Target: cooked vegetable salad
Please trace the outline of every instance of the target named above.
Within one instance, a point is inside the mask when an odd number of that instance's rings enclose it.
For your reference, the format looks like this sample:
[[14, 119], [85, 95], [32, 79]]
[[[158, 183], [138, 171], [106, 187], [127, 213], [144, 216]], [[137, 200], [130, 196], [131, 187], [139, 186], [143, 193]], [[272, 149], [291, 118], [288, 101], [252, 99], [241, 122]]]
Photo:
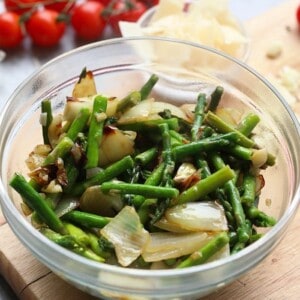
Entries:
[[254, 113], [240, 114], [232, 108], [222, 107], [223, 87], [217, 86], [211, 95], [200, 92], [194, 104], [185, 104], [179, 107], [153, 98], [151, 93], [159, 79], [154, 73], [139, 90], [131, 91], [123, 99], [98, 93], [92, 72], [84, 69], [73, 89], [72, 95], [66, 97], [64, 112], [53, 116], [51, 101], [46, 99], [42, 102], [40, 120], [43, 143], [35, 146], [25, 162], [29, 170], [28, 178], [16, 172], [9, 184], [21, 195], [23, 212], [30, 217], [33, 225], [50, 240], [78, 254], [93, 260], [127, 267], [155, 269], [160, 268], [182, 268], [198, 265], [236, 253], [261, 237], [258, 228], [273, 226], [277, 221], [258, 208], [260, 193], [264, 186], [264, 179], [261, 170], [275, 165], [275, 157], [265, 149], [257, 146], [253, 138], [256, 126], [261, 119]]

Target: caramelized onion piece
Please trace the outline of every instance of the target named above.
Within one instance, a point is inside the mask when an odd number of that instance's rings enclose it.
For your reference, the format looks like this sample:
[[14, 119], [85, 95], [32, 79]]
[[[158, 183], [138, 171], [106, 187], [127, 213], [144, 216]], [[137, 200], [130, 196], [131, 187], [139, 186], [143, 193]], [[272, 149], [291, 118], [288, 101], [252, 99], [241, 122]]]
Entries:
[[206, 202], [189, 203], [181, 205], [177, 205], [168, 209], [165, 214], [165, 217], [170, 223], [175, 224], [182, 229], [186, 229], [192, 231], [223, 231], [228, 229], [226, 217], [222, 206], [212, 201]]
[[119, 263], [123, 266], [128, 266], [141, 255], [144, 246], [149, 238], [149, 233], [144, 229], [139, 217], [134, 208], [129, 206], [125, 206], [118, 215], [115, 216], [105, 227], [100, 230], [101, 234], [114, 245], [117, 258]]

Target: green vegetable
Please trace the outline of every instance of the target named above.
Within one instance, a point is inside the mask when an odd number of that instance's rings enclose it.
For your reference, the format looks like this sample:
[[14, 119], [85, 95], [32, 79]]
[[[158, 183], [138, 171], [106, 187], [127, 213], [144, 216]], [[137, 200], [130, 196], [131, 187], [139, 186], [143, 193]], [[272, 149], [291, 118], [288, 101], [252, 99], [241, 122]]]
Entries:
[[10, 186], [12, 186], [26, 201], [31, 208], [36, 211], [40, 218], [52, 229], [62, 234], [66, 234], [66, 230], [63, 224], [60, 220], [55, 213], [46, 202], [44, 198], [29, 184], [23, 176], [19, 174], [15, 174], [12, 178], [10, 182]]
[[230, 125], [222, 120], [222, 119], [212, 112], [208, 111], [205, 118], [205, 122], [220, 132], [223, 133], [235, 132], [237, 134], [238, 138], [237, 144], [250, 148], [254, 146], [254, 141], [250, 139], [238, 130], [234, 128]]
[[[149, 119], [142, 114], [140, 119], [135, 116], [130, 119], [131, 108], [156, 93], [154, 89], [158, 79], [158, 75], [152, 75], [141, 88], [130, 92], [118, 102], [109, 100], [117, 97], [96, 95], [95, 81], [80, 82], [89, 71], [84, 69], [74, 90], [79, 97], [88, 97], [80, 104], [76, 101], [68, 101], [68, 113], [75, 113], [71, 123], [63, 121], [68, 119], [64, 114], [61, 123], [55, 117], [55, 123], [58, 127], [57, 145], [53, 145], [49, 154], [49, 147], [34, 147], [27, 162], [30, 167], [28, 181], [17, 172], [11, 179], [10, 186], [18, 192], [24, 201], [23, 207], [27, 214], [31, 214], [32, 223], [40, 228], [41, 233], [57, 244], [92, 260], [139, 268], [152, 268], [152, 262], [160, 259], [165, 267], [182, 268], [202, 264], [212, 259], [223, 248], [224, 253], [237, 253], [262, 236], [255, 227], [273, 227], [277, 221], [258, 208], [260, 194], [256, 185], [257, 177], [264, 177], [260, 170], [276, 164], [276, 156], [257, 146], [252, 138], [256, 127], [260, 120], [257, 114], [250, 113], [233, 126], [220, 118], [219, 108], [224, 92], [223, 87], [217, 86], [210, 96], [199, 90], [195, 105], [191, 110], [189, 105], [180, 110], [169, 105], [167, 110], [163, 104], [152, 106]], [[226, 232], [203, 232], [195, 245], [190, 239], [192, 247], [173, 252], [179, 237], [192, 232], [187, 218], [192, 211], [182, 210], [183, 218], [177, 216], [178, 222], [171, 221], [179, 205], [188, 209], [201, 204], [187, 205], [187, 202], [204, 201], [217, 208], [211, 218], [211, 222], [220, 219]], [[48, 134], [49, 126], [54, 125], [50, 100], [43, 100], [42, 105], [42, 128], [44, 144], [50, 144]], [[153, 238], [162, 231], [172, 238], [166, 240], [166, 250], [161, 251], [162, 244]], [[210, 213], [195, 214], [195, 222], [201, 224], [203, 218]], [[148, 260], [144, 257], [147, 253], [155, 256], [155, 260]], [[109, 155], [117, 158], [108, 159]], [[108, 161], [115, 161], [108, 166]]]
[[153, 88], [159, 79], [158, 75], [152, 74], [146, 83], [142, 86], [140, 90], [141, 100], [147, 99]]
[[224, 166], [216, 172], [205, 178], [199, 181], [194, 185], [180, 194], [174, 201], [173, 204], [183, 204], [187, 202], [191, 202], [199, 200], [205, 196], [212, 192], [217, 188], [222, 186], [234, 177], [234, 173], [229, 166]]
[[41, 109], [42, 115], [45, 114], [46, 114], [46, 122], [42, 125], [42, 129], [43, 137], [44, 144], [50, 144], [49, 139], [48, 132], [49, 126], [51, 123], [53, 119], [51, 103], [49, 99], [45, 99], [47, 100], [43, 100], [41, 104]]
[[92, 228], [102, 228], [107, 224], [108, 224], [110, 220], [111, 219], [107, 217], [103, 217], [95, 214], [74, 210], [69, 212], [63, 216], [63, 219], [68, 221], [85, 227]]
[[215, 111], [219, 104], [224, 91], [223, 87], [219, 86], [217, 86], [213, 93], [211, 95], [211, 99], [207, 108], [207, 110], [209, 110], [213, 112]]
[[66, 136], [62, 138], [62, 139], [48, 155], [45, 159], [43, 163], [43, 166], [48, 166], [46, 165], [54, 164], [58, 158], [64, 158], [71, 149], [73, 147], [74, 143], [69, 137]]
[[194, 266], [201, 264], [202, 264], [215, 254], [225, 246], [229, 243], [229, 238], [227, 234], [228, 233], [222, 232], [217, 235], [211, 239], [208, 243], [196, 252], [192, 254], [178, 265], [177, 268], [184, 268]]
[[104, 193], [113, 190], [128, 194], [132, 194], [146, 196], [150, 198], [165, 198], [171, 197], [169, 198], [177, 197], [179, 193], [177, 189], [173, 188], [154, 186], [142, 184], [135, 184], [116, 182], [105, 182], [101, 185], [101, 189]]
[[[99, 147], [102, 139], [104, 122], [106, 118], [105, 112], [107, 107], [107, 98], [102, 96], [97, 96], [94, 100], [93, 109], [89, 129], [88, 133], [87, 148], [87, 159], [86, 168], [92, 168], [98, 166], [99, 152]], [[105, 116], [101, 117], [101, 114], [104, 114]]]
[[98, 185], [104, 182], [112, 179], [122, 173], [128, 169], [133, 167], [134, 163], [133, 159], [129, 156], [127, 156], [122, 159], [114, 163], [90, 178], [85, 181], [81, 182], [78, 182], [76, 186], [71, 192], [72, 195], [77, 196], [81, 195], [87, 188], [94, 185]]
[[192, 141], [197, 141], [198, 139], [199, 131], [201, 126], [203, 122], [206, 104], [206, 95], [202, 93], [201, 92], [198, 96], [197, 103], [194, 114], [194, 122], [191, 131], [191, 135]]
[[90, 116], [90, 112], [88, 108], [82, 108], [79, 113], [73, 121], [69, 128], [67, 132], [67, 137], [68, 137], [73, 141], [74, 141], [79, 133], [82, 132], [85, 127], [86, 126]]

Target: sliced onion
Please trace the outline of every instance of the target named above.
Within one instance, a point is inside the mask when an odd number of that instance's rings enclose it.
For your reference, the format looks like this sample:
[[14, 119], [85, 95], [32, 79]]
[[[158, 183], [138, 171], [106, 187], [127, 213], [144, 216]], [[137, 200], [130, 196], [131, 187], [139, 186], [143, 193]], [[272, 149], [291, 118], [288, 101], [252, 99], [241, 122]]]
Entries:
[[258, 168], [262, 166], [267, 162], [268, 154], [267, 150], [263, 148], [258, 150], [254, 149], [253, 152], [251, 159], [252, 163], [255, 168]]
[[[92, 111], [94, 99], [97, 95], [95, 95], [90, 97], [76, 98], [68, 98], [67, 102], [66, 102], [63, 114], [63, 120], [69, 123], [70, 124], [75, 118], [78, 114], [81, 109], [84, 108], [88, 108], [90, 112]], [[107, 104], [106, 116], [110, 116], [115, 115], [117, 106], [119, 100], [116, 98], [109, 98]]]
[[151, 114], [159, 114], [157, 113], [162, 112], [165, 110], [170, 110], [171, 114], [176, 117], [186, 120], [187, 118], [186, 114], [184, 113], [182, 109], [181, 109], [177, 106], [170, 103], [164, 102], [155, 101], [153, 104]]
[[189, 187], [193, 185], [200, 180], [200, 176], [197, 170], [193, 164], [184, 162], [186, 163], [182, 163], [179, 167], [174, 178], [174, 182], [182, 189], [185, 190], [189, 188]]
[[224, 231], [228, 229], [226, 217], [223, 209], [221, 205], [220, 205], [215, 202], [210, 201], [206, 202], [189, 203], [175, 206], [168, 209], [165, 214], [165, 218], [171, 223], [176, 224], [180, 228], [181, 228], [193, 231]]
[[163, 217], [153, 225], [157, 226], [156, 227], [166, 231], [177, 233], [187, 233], [191, 231], [186, 229], [185, 229], [181, 227], [174, 223], [170, 222], [164, 217]]
[[123, 208], [123, 203], [120, 195], [111, 193], [105, 195], [101, 190], [99, 186], [93, 186], [88, 188], [87, 188], [80, 198], [80, 206], [81, 210], [92, 213], [98, 214], [103, 216], [112, 217]]
[[82, 108], [88, 108], [90, 112], [91, 110], [92, 112], [93, 102], [93, 97], [85, 97], [83, 98], [68, 98], [65, 105], [63, 115], [63, 120], [68, 122], [69, 124], [72, 123], [72, 122], [79, 113]]
[[143, 101], [124, 112], [117, 123], [124, 124], [141, 121], [149, 120], [160, 119], [159, 113], [165, 110], [170, 110], [171, 114], [181, 119], [188, 120], [187, 116], [184, 111], [180, 108], [174, 105], [169, 103], [156, 101], [152, 98]]
[[52, 121], [50, 125], [49, 124], [48, 133], [49, 141], [52, 147], [54, 147], [58, 142], [60, 137], [63, 132], [63, 127], [62, 123], [63, 121], [63, 117], [61, 114], [57, 114], [59, 115], [54, 116]]
[[160, 118], [157, 114], [151, 117], [151, 113], [154, 101], [154, 100], [155, 99], [151, 98], [143, 101], [132, 107], [124, 112], [118, 121], [119, 124], [124, 124], [147, 120], [152, 119], [158, 119]]
[[147, 242], [149, 238], [149, 234], [143, 227], [140, 221], [139, 215], [138, 215], [133, 207], [127, 206], [122, 209], [120, 213], [113, 218], [105, 227], [101, 229], [100, 233], [114, 245], [117, 258], [119, 263], [123, 266], [128, 266], [141, 255], [143, 247]]
[[136, 136], [136, 132], [130, 132], [122, 131], [117, 128], [113, 127], [109, 127], [109, 131], [108, 129], [103, 136], [100, 146], [99, 151], [99, 166], [104, 166], [111, 163], [115, 162], [121, 159], [127, 155], [130, 155], [134, 153], [134, 140]]
[[188, 178], [196, 172], [197, 170], [193, 164], [185, 162], [180, 165], [174, 178], [174, 180], [176, 183], [180, 183], [187, 180], [187, 178]]
[[142, 255], [143, 259], [147, 262], [161, 261], [166, 259], [175, 258], [185, 255], [190, 254], [196, 251], [202, 247], [209, 240], [209, 236], [206, 232], [186, 233], [178, 233], [161, 232], [157, 233], [151, 233], [149, 241], [146, 245], [143, 251]]
[[84, 75], [85, 76], [80, 76], [80, 78], [76, 83], [73, 89], [72, 94], [73, 97], [83, 97], [97, 94], [97, 91], [95, 82], [93, 74], [91, 71], [86, 71]]
[[55, 212], [59, 218], [71, 211], [79, 207], [79, 203], [80, 205], [78, 198], [70, 197], [66, 197], [68, 198], [62, 198], [64, 199], [60, 200], [55, 209]]

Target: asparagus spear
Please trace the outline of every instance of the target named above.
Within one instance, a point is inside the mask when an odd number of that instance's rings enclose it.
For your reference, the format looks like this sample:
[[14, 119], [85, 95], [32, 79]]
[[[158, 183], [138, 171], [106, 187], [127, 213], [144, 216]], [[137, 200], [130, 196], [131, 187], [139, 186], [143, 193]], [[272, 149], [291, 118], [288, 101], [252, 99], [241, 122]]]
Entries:
[[70, 222], [75, 223], [82, 226], [90, 228], [102, 228], [107, 224], [108, 224], [111, 218], [105, 217], [98, 215], [77, 210], [74, 210], [69, 212], [63, 216], [63, 220], [66, 220]]
[[237, 126], [236, 129], [244, 135], [247, 136], [249, 136], [258, 123], [259, 123], [260, 119], [258, 115], [253, 113], [249, 113], [245, 118], [243, 118]]
[[[224, 195], [222, 188], [218, 188], [212, 193], [212, 197], [214, 197], [214, 199], [218, 199], [219, 201], [222, 205], [225, 211], [226, 218], [229, 225], [233, 225], [234, 223], [234, 218], [232, 214], [233, 210], [231, 205], [227, 200]], [[211, 172], [208, 164], [207, 161], [202, 158], [197, 160], [197, 165], [201, 170], [201, 178], [203, 179], [211, 175]]]
[[217, 115], [210, 111], [208, 111], [205, 118], [205, 122], [220, 132], [223, 133], [235, 132], [237, 134], [238, 138], [238, 139], [237, 143], [241, 145], [249, 148], [254, 146], [254, 141], [250, 139], [239, 131], [224, 121], [219, 117]]
[[75, 119], [74, 119], [67, 132], [67, 137], [68, 137], [73, 141], [75, 140], [79, 132], [82, 132], [86, 125], [88, 121], [90, 116], [90, 112], [88, 108], [82, 108], [79, 112]]
[[247, 205], [251, 205], [254, 204], [256, 196], [256, 177], [249, 173], [245, 173], [243, 177], [242, 187], [243, 193], [241, 198], [241, 202], [247, 204]]
[[142, 166], [146, 166], [148, 164], [152, 161], [154, 160], [154, 159], [157, 155], [158, 151], [157, 147], [151, 147], [145, 151], [136, 155], [134, 159], [137, 164]]
[[141, 100], [147, 99], [152, 90], [154, 86], [157, 82], [159, 79], [157, 75], [153, 74], [152, 74], [148, 80], [142, 87], [140, 90]]
[[[173, 175], [175, 167], [175, 164], [171, 150], [171, 139], [168, 125], [165, 123], [158, 125], [161, 132], [162, 138], [163, 150], [162, 155], [164, 168], [162, 176], [161, 185], [165, 187], [173, 187]], [[150, 224], [153, 224], [159, 220], [165, 212], [168, 207], [169, 207], [172, 196], [168, 197], [162, 198], [157, 199], [157, 204], [155, 212], [153, 217]]]
[[25, 199], [28, 204], [50, 228], [57, 232], [62, 234], [66, 234], [67, 232], [62, 222], [55, 213], [49, 206], [45, 200], [26, 180], [22, 175], [18, 174], [14, 174], [10, 182], [10, 186], [11, 186]]
[[[162, 164], [160, 164], [157, 168], [153, 170], [153, 171], [145, 181], [144, 184], [147, 185], [158, 186], [161, 181], [162, 176], [164, 169], [164, 165]], [[138, 208], [142, 205], [145, 200], [145, 197], [141, 195], [135, 195], [132, 200], [132, 204], [136, 207]]]
[[141, 93], [137, 91], [133, 91], [128, 95], [120, 100], [118, 103], [117, 107], [116, 112], [123, 112], [127, 109], [135, 105], [141, 101]]
[[86, 246], [90, 245], [89, 244], [89, 238], [86, 232], [84, 231], [80, 228], [76, 226], [71, 223], [65, 221], [64, 224], [65, 227], [69, 234], [74, 237], [75, 241], [80, 244]]
[[50, 144], [49, 140], [48, 131], [50, 125], [53, 119], [51, 103], [49, 99], [45, 99], [47, 100], [43, 100], [41, 104], [41, 109], [42, 115], [46, 115], [46, 119], [44, 123], [43, 121], [42, 128], [43, 138], [44, 144]]
[[199, 130], [202, 124], [204, 117], [204, 111], [207, 103], [206, 102], [206, 95], [202, 93], [201, 92], [198, 96], [197, 100], [197, 104], [195, 108], [194, 116], [194, 120], [191, 132], [192, 141], [196, 141], [198, 140]]
[[74, 144], [74, 142], [68, 137], [66, 136], [61, 139], [61, 140], [55, 147], [48, 155], [45, 159], [42, 165], [45, 166], [52, 164], [54, 164], [57, 159], [60, 158], [64, 158], [66, 154], [70, 151]]
[[248, 218], [256, 225], [260, 227], [270, 227], [275, 225], [276, 224], [276, 220], [273, 217], [269, 216], [259, 209], [253, 205], [249, 206], [245, 206], [245, 212]]
[[[233, 180], [230, 180], [224, 184], [224, 189], [227, 195], [232, 207], [237, 226], [237, 230], [239, 238], [239, 241], [243, 243], [248, 241], [250, 235], [249, 234], [248, 230], [249, 228], [246, 222], [246, 219], [244, 211], [242, 205], [238, 189], [235, 185]], [[215, 153], [211, 153], [210, 156], [212, 162], [216, 169], [220, 170], [224, 168], [225, 164], [223, 160], [219, 155]]]
[[207, 108], [207, 110], [214, 111], [215, 111], [218, 106], [224, 91], [224, 88], [221, 86], [217, 86], [213, 93], [211, 95], [211, 99]]
[[66, 174], [67, 182], [66, 186], [63, 187], [63, 191], [67, 194], [71, 192], [74, 186], [75, 185], [79, 175], [79, 169], [76, 167], [74, 159], [71, 154], [70, 156], [66, 157], [64, 161], [64, 166]]
[[169, 130], [170, 137], [171, 141], [171, 148], [177, 147], [177, 146], [185, 144], [189, 142], [189, 140], [188, 140], [178, 132], [174, 130]]
[[[257, 149], [250, 148], [246, 147], [236, 144], [237, 145], [227, 147], [223, 149], [225, 153], [226, 152], [229, 153], [238, 158], [243, 159], [241, 160], [253, 161], [253, 156], [255, 152]], [[273, 166], [275, 164], [276, 158], [275, 156], [270, 153], [267, 153], [267, 158], [265, 164], [265, 165], [269, 166]]]
[[176, 161], [180, 160], [188, 156], [195, 155], [200, 155], [198, 154], [204, 151], [210, 151], [223, 148], [230, 145], [235, 138], [236, 138], [236, 134], [234, 133], [228, 133], [226, 134], [222, 134], [210, 137], [193, 142], [173, 148], [172, 150], [172, 154], [174, 157]]
[[162, 156], [163, 158], [164, 168], [161, 185], [169, 187], [172, 186], [172, 176], [174, 171], [175, 165], [175, 163], [172, 157], [169, 129], [168, 124], [164, 123], [163, 123], [159, 125], [159, 127], [161, 132], [163, 145], [163, 151]]
[[158, 127], [158, 125], [162, 123], [166, 123], [168, 124], [170, 129], [177, 130], [179, 129], [179, 125], [178, 120], [177, 118], [171, 118], [169, 119], [159, 119], [143, 121], [131, 123], [123, 124], [118, 124], [118, 127], [121, 129], [126, 130], [130, 130], [138, 132], [141, 132], [149, 130], [153, 130]]
[[75, 196], [79, 196], [89, 187], [94, 185], [98, 185], [104, 182], [112, 179], [122, 173], [126, 170], [133, 167], [134, 166], [134, 162], [131, 156], [127, 156], [114, 163], [90, 178], [85, 181], [77, 183], [77, 184], [74, 188], [70, 193], [71, 194]]
[[104, 182], [101, 186], [101, 190], [105, 193], [109, 192], [111, 190], [115, 190], [124, 193], [128, 194], [132, 194], [146, 196], [150, 198], [166, 198], [171, 197], [169, 198], [177, 197], [179, 193], [177, 189], [168, 187], [152, 186], [151, 185], [139, 184], [124, 183], [118, 182]]
[[77, 242], [75, 238], [71, 235], [61, 235], [47, 228], [43, 228], [39, 231], [43, 234], [48, 238], [59, 245], [89, 259], [99, 262], [103, 262], [106, 260], [105, 259], [95, 253], [90, 249], [83, 245]]
[[209, 242], [196, 252], [192, 254], [186, 259], [181, 262], [177, 267], [178, 268], [184, 268], [194, 266], [201, 264], [205, 262], [216, 253], [229, 243], [229, 238], [227, 233], [225, 232], [221, 232], [210, 240]]
[[[87, 162], [85, 168], [92, 168], [98, 166], [99, 152], [99, 145], [100, 145], [103, 133], [103, 129], [104, 123], [106, 116], [105, 114], [107, 106], [107, 98], [102, 96], [97, 96], [94, 100], [93, 109], [89, 129], [88, 135], [87, 150]], [[100, 117], [101, 113], [105, 115], [105, 117]]]
[[229, 166], [224, 166], [216, 172], [205, 178], [199, 181], [194, 185], [188, 189], [182, 192], [177, 198], [173, 200], [173, 204], [183, 204], [187, 202], [191, 202], [199, 200], [210, 193], [216, 190], [216, 188], [223, 186], [223, 185], [234, 177], [234, 173]]

